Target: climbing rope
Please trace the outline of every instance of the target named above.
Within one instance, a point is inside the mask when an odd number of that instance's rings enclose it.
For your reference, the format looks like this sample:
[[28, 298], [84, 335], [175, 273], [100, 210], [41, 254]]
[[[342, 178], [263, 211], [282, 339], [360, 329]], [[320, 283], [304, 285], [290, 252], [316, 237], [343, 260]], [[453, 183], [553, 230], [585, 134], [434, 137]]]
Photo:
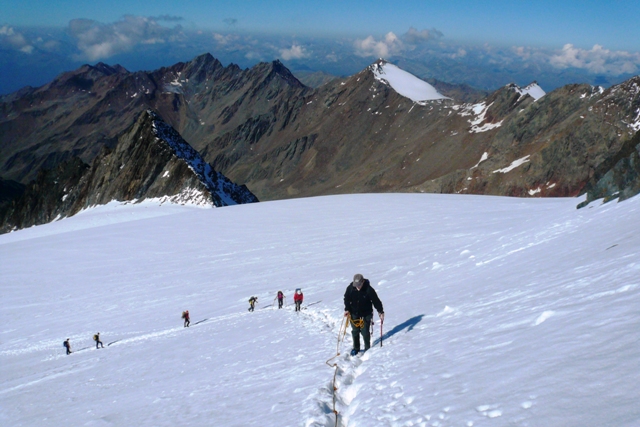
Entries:
[[330, 367], [334, 368], [334, 373], [332, 385], [333, 401], [333, 412], [335, 415], [335, 426], [338, 427], [338, 412], [336, 408], [336, 395], [337, 387], [336, 382], [338, 367], [337, 363], [330, 364], [329, 362], [334, 359], [340, 356], [340, 345], [344, 340], [346, 336], [347, 325], [352, 321], [350, 315], [345, 316], [345, 322], [341, 324], [341, 327], [338, 334], [337, 344], [336, 355], [326, 361], [326, 364]]

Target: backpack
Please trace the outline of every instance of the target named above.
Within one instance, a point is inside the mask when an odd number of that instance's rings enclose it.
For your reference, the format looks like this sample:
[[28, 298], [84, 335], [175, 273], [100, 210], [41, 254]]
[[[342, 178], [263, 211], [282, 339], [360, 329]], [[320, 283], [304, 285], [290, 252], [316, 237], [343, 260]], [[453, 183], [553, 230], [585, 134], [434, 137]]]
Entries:
[[65, 347], [66, 349], [67, 343], [66, 341], [65, 341], [63, 341], [63, 347]]
[[97, 334], [93, 336], [93, 340], [95, 341], [98, 341], [98, 335]]
[[186, 312], [183, 311], [182, 313], [182, 317], [180, 318], [185, 319], [186, 317]]

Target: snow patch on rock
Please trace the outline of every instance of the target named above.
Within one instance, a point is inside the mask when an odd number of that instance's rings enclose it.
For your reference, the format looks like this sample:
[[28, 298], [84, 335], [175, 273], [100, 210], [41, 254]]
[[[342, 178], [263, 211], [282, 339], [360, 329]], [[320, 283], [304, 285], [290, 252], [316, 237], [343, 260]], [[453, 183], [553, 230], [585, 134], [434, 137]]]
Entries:
[[494, 172], [492, 173], [507, 173], [519, 166], [520, 166], [525, 163], [530, 161], [529, 159], [530, 155], [525, 156], [525, 157], [518, 159], [514, 161], [508, 166], [504, 168], [492, 171]]

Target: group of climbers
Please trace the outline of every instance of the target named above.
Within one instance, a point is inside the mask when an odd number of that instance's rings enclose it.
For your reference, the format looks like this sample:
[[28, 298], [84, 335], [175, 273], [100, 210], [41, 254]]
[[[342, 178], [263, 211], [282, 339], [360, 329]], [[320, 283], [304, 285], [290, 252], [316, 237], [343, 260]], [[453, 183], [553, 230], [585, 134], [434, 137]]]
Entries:
[[[382, 303], [368, 279], [364, 278], [362, 274], [356, 274], [346, 290], [344, 296], [344, 316], [349, 318], [353, 342], [352, 356], [357, 354], [361, 351], [360, 346], [360, 335], [362, 335], [364, 342], [364, 347], [363, 352], [365, 352], [370, 348], [371, 342], [370, 328], [372, 323], [373, 311], [373, 307], [377, 311], [381, 322], [384, 322], [384, 312]], [[300, 311], [303, 300], [303, 294], [300, 288], [297, 288], [294, 294], [295, 311]], [[278, 291], [276, 298], [278, 305], [278, 309], [282, 308], [285, 297], [282, 291]], [[249, 300], [249, 311], [254, 311], [255, 304], [259, 298], [252, 296]]]
[[[293, 299], [295, 306], [295, 311], [300, 311], [304, 296], [300, 288], [296, 288]], [[276, 296], [274, 302], [277, 300], [278, 305], [278, 309], [282, 309], [286, 299], [286, 297], [282, 291], [278, 291]], [[255, 305], [258, 301], [258, 297], [252, 296], [249, 300], [250, 307], [249, 305], [248, 311], [255, 311]]]
[[[352, 356], [357, 355], [360, 351], [360, 335], [362, 335], [364, 342], [364, 353], [370, 348], [370, 327], [372, 320], [374, 306], [382, 323], [384, 320], [384, 315], [383, 306], [376, 292], [370, 284], [369, 280], [364, 278], [362, 274], [356, 274], [353, 280], [346, 289], [344, 296], [344, 316], [349, 318], [353, 342]], [[301, 288], [296, 288], [293, 299], [295, 306], [295, 311], [299, 313], [304, 297]], [[190, 327], [190, 319], [189, 310], [182, 311], [182, 318], [184, 321], [184, 327]], [[278, 302], [278, 308], [282, 309], [285, 297], [283, 291], [278, 291], [276, 298]], [[104, 348], [99, 332], [92, 337], [96, 344], [96, 348]], [[253, 296], [249, 299], [249, 312], [254, 310], [259, 297]], [[67, 355], [72, 354], [70, 340], [68, 337], [63, 344], [66, 350]]]
[[[104, 348], [104, 346], [100, 338], [100, 332], [97, 332], [97, 333], [93, 335], [93, 339], [96, 343], [96, 349], [100, 348]], [[66, 354], [68, 355], [72, 353], [70, 341], [70, 338], [68, 338], [63, 342], [63, 346], [66, 350]]]

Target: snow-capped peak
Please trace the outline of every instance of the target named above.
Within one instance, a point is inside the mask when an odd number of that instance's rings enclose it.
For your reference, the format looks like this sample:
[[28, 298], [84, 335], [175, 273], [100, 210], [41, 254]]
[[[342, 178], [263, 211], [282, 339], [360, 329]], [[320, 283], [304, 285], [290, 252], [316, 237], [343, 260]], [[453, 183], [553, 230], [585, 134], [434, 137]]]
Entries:
[[537, 84], [536, 80], [524, 88], [521, 88], [515, 84], [511, 87], [522, 96], [523, 96], [528, 94], [536, 101], [544, 96], [547, 93]]
[[415, 102], [442, 99], [449, 99], [441, 94], [430, 84], [403, 70], [398, 67], [383, 60], [378, 61], [369, 67], [377, 80], [392, 87], [397, 93]]

